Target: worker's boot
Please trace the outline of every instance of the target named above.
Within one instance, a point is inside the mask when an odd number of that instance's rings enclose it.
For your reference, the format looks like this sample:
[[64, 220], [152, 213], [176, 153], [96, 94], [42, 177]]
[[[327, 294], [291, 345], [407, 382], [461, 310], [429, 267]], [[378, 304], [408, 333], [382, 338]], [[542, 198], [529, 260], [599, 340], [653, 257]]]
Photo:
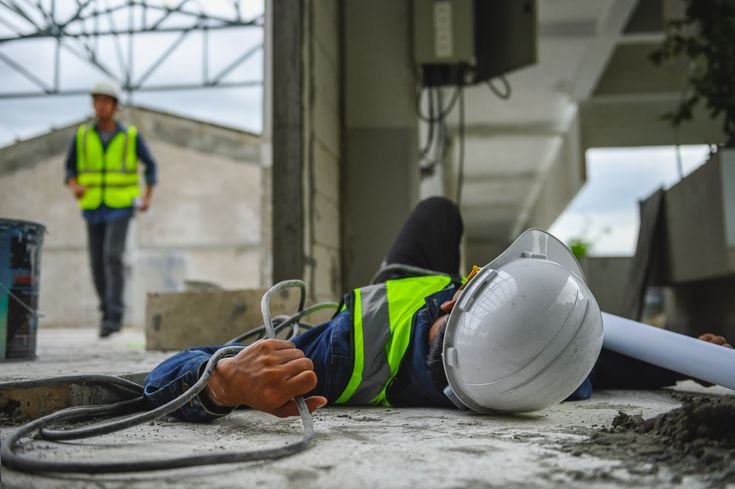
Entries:
[[99, 334], [100, 338], [104, 338], [109, 336], [114, 333], [119, 332], [121, 328], [120, 322], [113, 321], [109, 320], [104, 320], [101, 325]]

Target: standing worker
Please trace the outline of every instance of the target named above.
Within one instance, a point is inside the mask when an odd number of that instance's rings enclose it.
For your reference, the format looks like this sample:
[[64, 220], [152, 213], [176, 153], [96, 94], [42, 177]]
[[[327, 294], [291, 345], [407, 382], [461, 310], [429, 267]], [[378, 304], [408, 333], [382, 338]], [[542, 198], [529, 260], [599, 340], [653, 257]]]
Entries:
[[[115, 118], [120, 98], [120, 88], [111, 83], [99, 82], [90, 91], [96, 118], [93, 124], [82, 124], [78, 129], [67, 156], [65, 181], [78, 201], [87, 224], [90, 262], [95, 286], [99, 298], [102, 315], [99, 334], [102, 338], [121, 330], [124, 311], [123, 293], [124, 284], [123, 256], [129, 223], [136, 209], [144, 212], [150, 207], [154, 187], [156, 183], [156, 165], [136, 127], [130, 126], [126, 127]], [[145, 164], [145, 190], [141, 198], [138, 160]]]

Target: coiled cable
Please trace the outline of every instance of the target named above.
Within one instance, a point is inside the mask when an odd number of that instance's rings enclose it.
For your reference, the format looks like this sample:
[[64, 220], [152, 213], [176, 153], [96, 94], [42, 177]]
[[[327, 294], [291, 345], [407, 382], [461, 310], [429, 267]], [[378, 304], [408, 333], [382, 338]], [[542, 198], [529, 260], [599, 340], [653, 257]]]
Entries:
[[[29, 422], [10, 435], [0, 449], [0, 460], [2, 465], [15, 470], [32, 473], [46, 472], [99, 474], [164, 470], [195, 466], [234, 463], [280, 458], [294, 454], [308, 448], [313, 440], [314, 434], [313, 422], [303, 397], [299, 396], [295, 400], [303, 425], [303, 436], [298, 442], [278, 447], [241, 452], [187, 456], [175, 458], [118, 462], [64, 462], [29, 458], [17, 452], [22, 446], [22, 439], [30, 436], [37, 431], [39, 437], [50, 440], [63, 440], [93, 437], [118, 431], [162, 417], [182, 407], [204, 390], [219, 360], [224, 357], [236, 354], [247, 347], [241, 346], [226, 346], [213, 353], [198, 381], [175, 399], [154, 409], [115, 420], [71, 430], [51, 430], [46, 427], [56, 423], [98, 416], [117, 416], [141, 409], [145, 401], [141, 395], [143, 387], [128, 380], [112, 376], [64, 376], [65, 382], [108, 383], [137, 393], [138, 397], [109, 405], [70, 407]], [[257, 332], [273, 339], [277, 332], [271, 317], [269, 305], [271, 295], [277, 291], [290, 287], [300, 287], [301, 293], [297, 314], [283, 319], [278, 325], [279, 330], [292, 325], [293, 332], [298, 332], [298, 320], [306, 315], [337, 305], [332, 303], [321, 304], [304, 310], [305, 292], [305, 283], [299, 280], [291, 280], [277, 283], [265, 293], [261, 301], [261, 310], [264, 320], [263, 326], [242, 336], [247, 337]], [[54, 382], [57, 378], [0, 384], [0, 388], [33, 387]]]

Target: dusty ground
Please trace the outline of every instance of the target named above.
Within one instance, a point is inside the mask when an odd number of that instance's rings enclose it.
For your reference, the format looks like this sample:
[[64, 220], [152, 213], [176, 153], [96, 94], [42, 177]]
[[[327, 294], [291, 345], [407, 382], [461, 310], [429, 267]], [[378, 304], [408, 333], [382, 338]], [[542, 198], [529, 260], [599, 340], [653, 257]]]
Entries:
[[[694, 489], [735, 487], [729, 467], [733, 465], [733, 405], [733, 391], [717, 387], [705, 388], [687, 381], [676, 388], [689, 393], [687, 398], [674, 391], [597, 391], [590, 400], [562, 404], [523, 416], [488, 416], [443, 409], [325, 408], [314, 415], [316, 438], [310, 450], [279, 460], [134, 474], [92, 475], [31, 475], [0, 468], [0, 487], [29, 489], [128, 488], [152, 489], [181, 488], [203, 489], [249, 487], [316, 489], [381, 488], [491, 488], [598, 489], [619, 488]], [[59, 443], [40, 441], [26, 442], [29, 456], [59, 460], [137, 460], [209, 452], [242, 451], [291, 443], [301, 438], [301, 423], [296, 419], [284, 420], [253, 411], [241, 411], [209, 424], [187, 424], [165, 419], [97, 438]], [[130, 331], [106, 341], [97, 340], [94, 330], [51, 330], [40, 336], [39, 360], [0, 364], [0, 379], [18, 379], [72, 373], [130, 373], [148, 369], [170, 354], [147, 352], [142, 348], [142, 332]], [[0, 444], [14, 428], [13, 419], [0, 420]]]
[[[2, 481], [10, 488], [197, 488], [264, 487], [313, 489], [379, 487], [384, 488], [581, 488], [727, 488], [727, 479], [712, 477], [733, 464], [724, 460], [717, 470], [714, 459], [696, 458], [704, 463], [689, 470], [677, 466], [671, 454], [687, 452], [687, 442], [670, 452], [667, 433], [677, 433], [670, 426], [693, 426], [697, 421], [678, 421], [687, 408], [678, 409], [679, 401], [669, 392], [598, 392], [593, 400], [563, 404], [525, 416], [487, 416], [442, 409], [327, 408], [317, 412], [314, 419], [317, 436], [310, 450], [279, 460], [134, 474], [100, 475], [28, 475], [2, 469]], [[165, 419], [111, 435], [60, 444], [38, 441], [26, 444], [29, 456], [59, 460], [135, 460], [210, 452], [239, 451], [291, 443], [300, 437], [301, 429], [298, 419], [282, 420], [254, 411], [241, 411], [210, 424], [192, 425]], [[718, 405], [717, 399], [697, 396], [693, 402], [699, 406]], [[696, 446], [711, 447], [698, 431]], [[7, 425], [0, 435], [7, 435]]]
[[575, 455], [588, 455], [609, 459], [619, 459], [628, 470], [641, 470], [655, 474], [663, 465], [674, 474], [673, 483], [680, 483], [684, 476], [697, 474], [714, 487], [724, 487], [730, 484], [735, 485], [735, 396], [718, 397], [683, 395], [681, 407], [648, 419], [638, 414], [631, 415], [621, 411], [614, 419], [610, 426], [594, 432], [584, 441], [564, 444], [564, 449]]

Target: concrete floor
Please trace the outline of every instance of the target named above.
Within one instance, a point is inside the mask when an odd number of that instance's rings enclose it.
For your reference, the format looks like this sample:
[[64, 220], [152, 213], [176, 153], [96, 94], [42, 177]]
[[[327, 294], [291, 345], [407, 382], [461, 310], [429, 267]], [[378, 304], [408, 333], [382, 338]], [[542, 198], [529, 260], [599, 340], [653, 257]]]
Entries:
[[[87, 476], [83, 475], [33, 476], [2, 469], [2, 485], [11, 488], [214, 488], [249, 487], [350, 488], [354, 487], [409, 488], [450, 488], [529, 487], [558, 488], [672, 487], [672, 475], [664, 466], [655, 469], [644, 463], [637, 467], [584, 455], [575, 457], [561, 445], [584, 439], [591, 432], [609, 424], [619, 411], [651, 417], [677, 407], [680, 403], [667, 392], [598, 391], [592, 400], [563, 404], [526, 416], [484, 416], [450, 410], [434, 409], [324, 408], [315, 414], [316, 441], [308, 451], [277, 461], [236, 464], [128, 475]], [[35, 441], [31, 453], [41, 458], [85, 460], [132, 460], [208, 452], [236, 451], [277, 446], [298, 440], [302, 433], [299, 419], [282, 420], [255, 411], [241, 411], [210, 424], [196, 425], [164, 420], [94, 439], [62, 444]], [[93, 330], [42, 330], [39, 339], [39, 359], [33, 362], [7, 363], [0, 366], [3, 378], [28, 378], [74, 372], [133, 373], [152, 367], [169, 354], [143, 351], [143, 332], [129, 331], [105, 341], [97, 340]], [[706, 389], [691, 382], [681, 383], [676, 389], [724, 396], [734, 392], [718, 387]], [[678, 484], [687, 488], [710, 487], [699, 476], [687, 476]], [[12, 426], [4, 425], [0, 437], [4, 440]]]

